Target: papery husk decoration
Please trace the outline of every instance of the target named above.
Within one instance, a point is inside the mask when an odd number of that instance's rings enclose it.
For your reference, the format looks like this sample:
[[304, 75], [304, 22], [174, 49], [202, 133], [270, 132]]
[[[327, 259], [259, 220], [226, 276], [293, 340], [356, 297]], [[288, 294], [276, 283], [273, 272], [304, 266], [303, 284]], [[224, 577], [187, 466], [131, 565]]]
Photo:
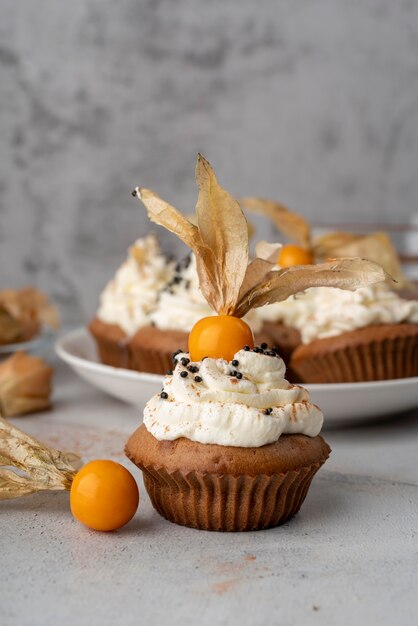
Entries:
[[5, 344], [29, 340], [39, 332], [42, 326], [47, 326], [57, 330], [59, 323], [59, 315], [55, 306], [48, 300], [47, 296], [35, 288], [30, 287], [19, 290], [8, 290], [0, 291], [0, 344]]
[[305, 218], [299, 214], [291, 211], [282, 204], [268, 199], [253, 197], [246, 197], [239, 200], [241, 207], [246, 210], [269, 217], [279, 231], [293, 242], [305, 248], [311, 248], [311, 227]]
[[52, 383], [53, 369], [44, 362], [42, 358], [28, 355], [23, 352], [17, 352], [0, 363], [0, 411], [5, 416], [13, 416], [36, 412], [50, 408], [50, 397], [52, 389]]
[[[137, 187], [134, 192], [146, 207], [150, 219], [178, 236], [195, 253], [201, 291], [211, 307], [219, 314], [243, 317], [250, 309], [281, 300], [310, 287], [329, 286], [352, 290], [384, 280], [388, 275], [375, 263], [361, 259], [335, 259], [325, 264], [292, 267], [277, 271], [277, 266], [273, 260], [274, 247], [269, 249], [268, 258], [257, 258], [249, 263], [249, 243], [247, 223], [239, 203], [225, 190], [220, 186], [211, 165], [199, 154], [196, 169], [196, 180], [199, 192], [196, 210], [196, 224], [192, 223], [177, 210], [149, 189]], [[300, 237], [308, 240], [308, 235], [301, 226]]]
[[325, 259], [331, 257], [354, 256], [359, 256], [375, 262], [382, 266], [388, 274], [394, 278], [396, 282], [393, 286], [399, 289], [416, 289], [415, 285], [409, 281], [403, 272], [397, 252], [392, 243], [389, 237], [385, 232], [378, 231], [365, 235], [358, 235], [346, 232], [338, 232], [326, 234], [320, 237], [315, 238], [312, 248], [315, 257], [319, 260]]
[[316, 261], [320, 262], [332, 258], [361, 257], [379, 264], [395, 281], [391, 283], [391, 287], [397, 289], [416, 289], [415, 285], [409, 281], [403, 272], [398, 255], [388, 235], [384, 232], [379, 231], [364, 235], [360, 235], [345, 231], [331, 232], [319, 237], [313, 238], [310, 224], [300, 215], [291, 211], [281, 204], [271, 200], [253, 197], [239, 199], [242, 207], [248, 211], [264, 215], [270, 218], [279, 232], [280, 232], [292, 242], [310, 250]]
[[[0, 500], [5, 500], [31, 494], [39, 491], [50, 490], [66, 490], [70, 489], [72, 481], [80, 466], [80, 458], [76, 454], [62, 452], [52, 447], [42, 443], [16, 427], [5, 419], [0, 416], [0, 475]], [[4, 467], [12, 467], [18, 470], [6, 469]]]

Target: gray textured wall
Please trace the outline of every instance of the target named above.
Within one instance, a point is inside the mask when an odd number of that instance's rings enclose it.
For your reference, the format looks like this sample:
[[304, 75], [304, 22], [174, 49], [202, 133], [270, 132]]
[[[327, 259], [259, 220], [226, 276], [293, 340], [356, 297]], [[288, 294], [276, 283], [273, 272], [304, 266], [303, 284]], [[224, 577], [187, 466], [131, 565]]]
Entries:
[[[416, 210], [418, 191], [418, 2], [411, 0], [261, 0], [205, 0], [0, 0], [0, 108], [1, 158], [0, 181], [0, 286], [34, 283], [50, 292], [60, 303], [68, 323], [79, 321], [94, 310], [100, 288], [122, 258], [131, 241], [149, 228], [145, 217], [129, 193], [136, 183], [153, 187], [179, 207], [189, 211], [196, 197], [193, 176], [195, 154], [199, 149], [213, 162], [223, 184], [236, 194], [259, 194], [275, 197], [315, 219], [382, 220], [405, 219]], [[163, 235], [164, 244], [174, 247], [173, 238]]]

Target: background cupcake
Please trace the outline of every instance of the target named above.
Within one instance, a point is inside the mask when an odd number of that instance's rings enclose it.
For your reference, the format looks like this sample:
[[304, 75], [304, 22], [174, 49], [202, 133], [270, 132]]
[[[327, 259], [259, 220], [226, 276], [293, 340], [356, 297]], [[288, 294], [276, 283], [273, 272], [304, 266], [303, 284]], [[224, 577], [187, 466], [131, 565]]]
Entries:
[[130, 352], [129, 345], [140, 328], [149, 323], [149, 315], [156, 306], [158, 293], [170, 279], [174, 270], [174, 264], [168, 260], [161, 252], [157, 240], [152, 234], [143, 239], [138, 239], [130, 249], [126, 260], [117, 271], [114, 278], [108, 283], [101, 295], [99, 308], [95, 317], [89, 325], [89, 329], [96, 341], [100, 357], [103, 363], [117, 367], [133, 368], [133, 363]]
[[275, 339], [280, 343], [280, 333], [291, 328], [297, 338], [289, 356], [291, 369], [301, 381], [315, 383], [364, 381], [406, 377], [418, 375], [418, 301], [404, 299], [383, 283], [352, 291], [322, 287], [309, 289], [281, 303], [276, 303], [260, 310], [260, 316], [267, 321], [266, 326], [272, 335], [276, 333]]

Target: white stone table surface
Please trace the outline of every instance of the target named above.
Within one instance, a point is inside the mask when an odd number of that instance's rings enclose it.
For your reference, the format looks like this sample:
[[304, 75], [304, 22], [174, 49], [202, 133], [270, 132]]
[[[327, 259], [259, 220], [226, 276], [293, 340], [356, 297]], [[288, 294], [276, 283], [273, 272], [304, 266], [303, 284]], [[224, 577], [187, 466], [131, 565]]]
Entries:
[[115, 533], [102, 534], [86, 529], [70, 516], [68, 493], [48, 493], [0, 503], [1, 570], [0, 577], [0, 624], [4, 626], [93, 625], [165, 625], [174, 626], [259, 625], [272, 624], [306, 626], [312, 625], [417, 625], [418, 617], [418, 410], [378, 424], [324, 433], [334, 450], [330, 459], [316, 477], [301, 512], [284, 526], [261, 532], [229, 534], [204, 532], [177, 526], [165, 521], [152, 509], [138, 470], [123, 459], [123, 444], [140, 420], [139, 412], [100, 393], [79, 380], [63, 366], [58, 368], [54, 411], [14, 420], [22, 428], [57, 447], [78, 452], [85, 458], [113, 458], [127, 464], [140, 483], [141, 500], [137, 515], [125, 528]]

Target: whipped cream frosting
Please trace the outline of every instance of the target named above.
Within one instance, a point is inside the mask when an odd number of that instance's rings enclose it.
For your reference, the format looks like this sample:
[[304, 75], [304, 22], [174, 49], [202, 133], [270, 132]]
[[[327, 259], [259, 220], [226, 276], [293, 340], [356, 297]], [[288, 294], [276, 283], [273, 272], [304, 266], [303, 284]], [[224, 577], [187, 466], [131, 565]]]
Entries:
[[256, 352], [249, 350], [239, 350], [231, 363], [221, 359], [207, 358], [197, 363], [190, 362], [189, 355], [181, 352], [176, 358], [177, 363], [173, 374], [165, 377], [163, 391], [150, 399], [144, 410], [144, 423], [149, 432], [158, 440], [173, 440], [183, 437], [201, 443], [245, 447], [258, 447], [277, 441], [281, 434], [303, 434], [313, 437], [319, 434], [323, 421], [323, 414], [317, 406], [309, 402], [309, 391], [299, 386], [290, 384], [285, 378], [285, 365], [279, 356], [270, 351]]
[[[215, 311], [212, 310], [200, 291], [195, 255], [191, 253], [176, 265], [175, 273], [171, 281], [160, 294], [157, 306], [149, 318], [159, 328], [163, 330], [180, 330], [188, 333], [198, 321], [204, 317], [216, 315]], [[250, 311], [243, 319], [249, 324], [253, 332], [259, 332], [263, 323], [255, 311]]]
[[308, 289], [304, 292], [290, 297], [285, 301], [272, 304], [259, 309], [259, 315], [263, 320], [281, 322], [299, 330], [303, 343], [307, 344], [316, 339], [336, 336], [342, 333], [377, 324], [418, 323], [418, 301], [402, 299], [383, 282], [378, 284], [352, 291], [328, 287], [317, 287]]
[[172, 276], [174, 271], [174, 267], [161, 252], [157, 240], [152, 234], [145, 238], [137, 240], [129, 251], [128, 258], [117, 271], [114, 278], [107, 285], [101, 295], [97, 317], [105, 323], [116, 324], [128, 335], [134, 334], [140, 327], [149, 324], [149, 315], [156, 305], [158, 293]]

